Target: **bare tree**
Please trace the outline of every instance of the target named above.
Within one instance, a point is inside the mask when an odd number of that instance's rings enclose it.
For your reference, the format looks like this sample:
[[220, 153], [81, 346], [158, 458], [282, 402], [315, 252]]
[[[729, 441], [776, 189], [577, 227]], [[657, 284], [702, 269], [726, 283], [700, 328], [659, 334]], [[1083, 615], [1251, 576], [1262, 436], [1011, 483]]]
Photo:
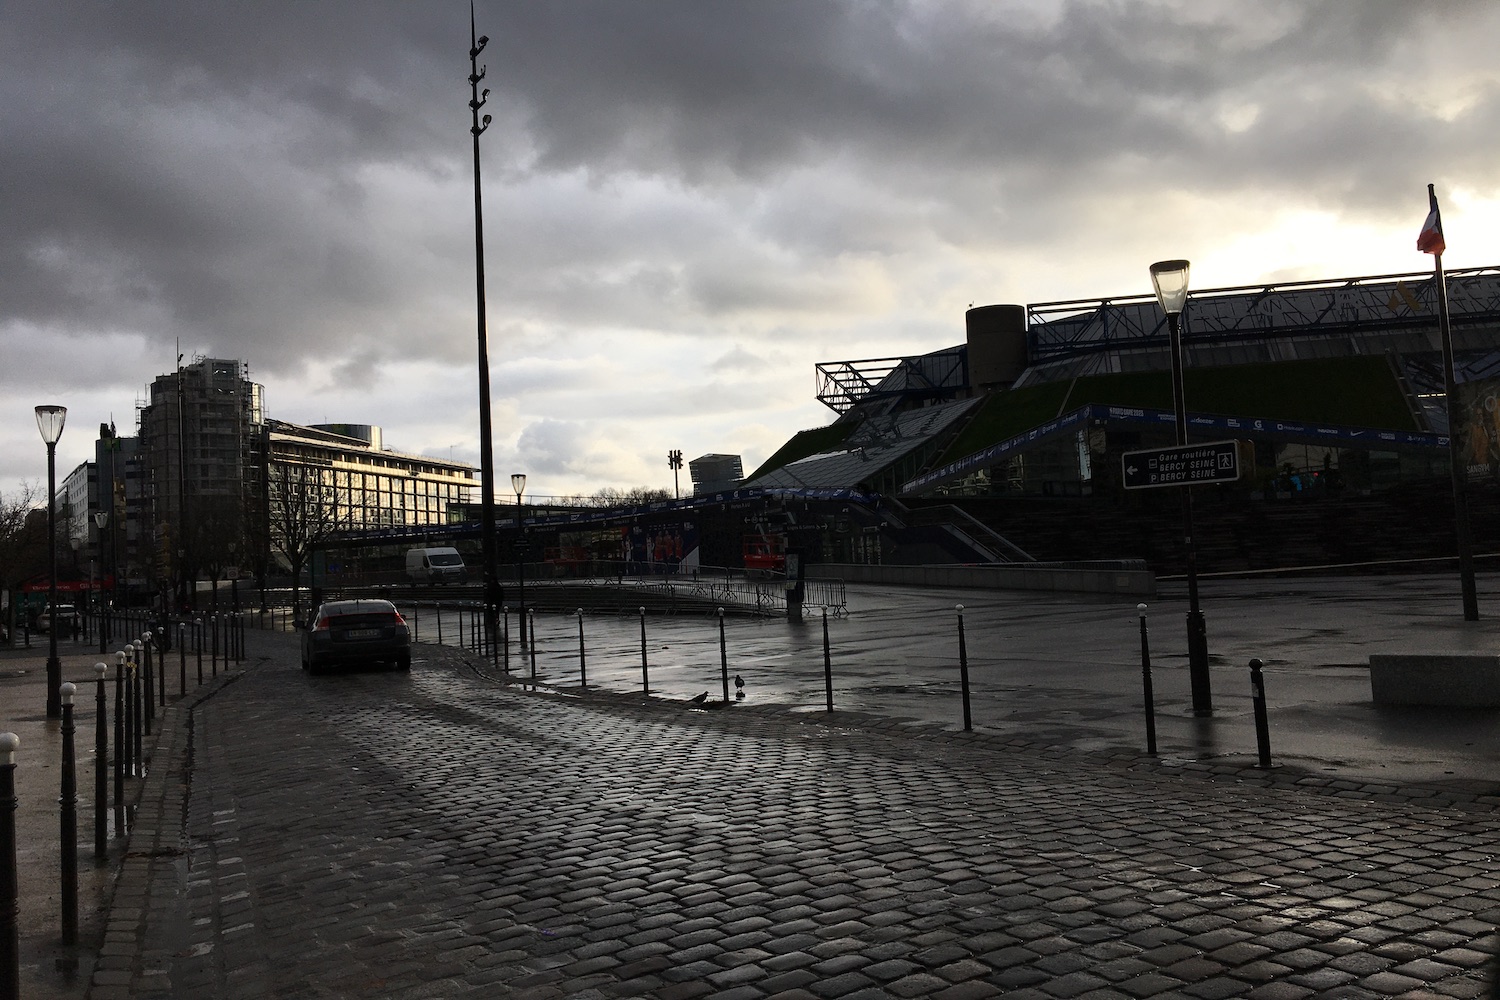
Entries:
[[300, 606], [299, 588], [302, 570], [308, 565], [314, 548], [338, 531], [348, 527], [347, 511], [340, 501], [332, 479], [332, 470], [314, 466], [278, 464], [268, 471], [267, 493], [269, 533], [272, 547], [285, 558], [292, 576], [292, 603], [295, 610]]
[[247, 486], [241, 498], [242, 506], [241, 519], [244, 547], [244, 564], [248, 566], [255, 579], [260, 598], [262, 612], [267, 611], [266, 600], [267, 578], [271, 568], [272, 541], [267, 494], [265, 490]]
[[196, 499], [193, 524], [194, 534], [193, 549], [199, 569], [207, 573], [213, 585], [213, 607], [218, 610], [218, 585], [227, 567], [234, 563], [243, 545], [242, 504], [239, 497], [225, 494], [207, 494]]
[[24, 580], [45, 572], [47, 545], [46, 523], [44, 518], [36, 517], [38, 488], [30, 483], [23, 482], [19, 489], [9, 494], [0, 493], [0, 588], [11, 592], [4, 634], [14, 639], [17, 609], [16, 589]]
[[665, 489], [640, 486], [624, 490], [608, 487], [601, 489], [583, 501], [586, 505], [600, 507], [637, 506], [673, 499], [672, 492]]

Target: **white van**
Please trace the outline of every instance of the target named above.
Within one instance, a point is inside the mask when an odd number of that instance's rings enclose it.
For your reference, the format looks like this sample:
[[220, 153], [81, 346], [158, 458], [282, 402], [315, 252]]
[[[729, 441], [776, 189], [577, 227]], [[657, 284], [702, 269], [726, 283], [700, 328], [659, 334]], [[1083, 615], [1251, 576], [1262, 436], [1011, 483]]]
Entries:
[[452, 547], [411, 548], [406, 555], [406, 577], [415, 583], [462, 582], [466, 581], [466, 567], [457, 549]]

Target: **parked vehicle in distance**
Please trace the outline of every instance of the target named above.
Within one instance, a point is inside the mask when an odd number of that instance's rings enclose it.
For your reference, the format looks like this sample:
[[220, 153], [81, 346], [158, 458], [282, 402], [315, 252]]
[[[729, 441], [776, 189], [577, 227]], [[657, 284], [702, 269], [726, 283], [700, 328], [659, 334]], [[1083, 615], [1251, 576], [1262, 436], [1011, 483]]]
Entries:
[[406, 555], [406, 575], [413, 583], [466, 582], [466, 567], [457, 549], [453, 547], [424, 547], [409, 549]]
[[37, 618], [36, 629], [41, 632], [51, 632], [53, 628], [53, 623], [57, 622], [57, 635], [76, 635], [79, 627], [79, 618], [76, 607], [72, 605], [59, 605], [55, 608], [44, 608]]
[[327, 601], [318, 607], [311, 620], [301, 626], [301, 667], [313, 675], [330, 666], [386, 663], [406, 672], [411, 667], [410, 632], [405, 620], [390, 601], [375, 599]]

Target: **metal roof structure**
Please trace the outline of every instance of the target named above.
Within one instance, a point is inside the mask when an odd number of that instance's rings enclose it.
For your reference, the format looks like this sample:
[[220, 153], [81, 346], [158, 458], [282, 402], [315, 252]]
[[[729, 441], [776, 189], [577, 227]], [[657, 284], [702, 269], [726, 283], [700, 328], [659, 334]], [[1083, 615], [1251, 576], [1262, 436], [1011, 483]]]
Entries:
[[745, 484], [752, 487], [773, 488], [857, 489], [869, 484], [884, 472], [933, 442], [980, 403], [980, 398], [972, 398], [890, 414], [873, 414], [865, 418], [859, 430], [855, 431], [838, 450], [819, 454], [782, 466]]

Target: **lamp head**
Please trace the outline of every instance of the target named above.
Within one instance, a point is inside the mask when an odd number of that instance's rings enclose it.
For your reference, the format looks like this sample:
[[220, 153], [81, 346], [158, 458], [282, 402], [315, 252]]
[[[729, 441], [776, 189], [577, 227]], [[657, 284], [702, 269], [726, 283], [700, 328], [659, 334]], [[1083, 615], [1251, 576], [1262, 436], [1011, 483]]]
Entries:
[[93, 516], [97, 527], [101, 529], [105, 528], [107, 524], [109, 516], [107, 512], [101, 511], [95, 513]]
[[526, 484], [527, 476], [524, 474], [511, 474], [511, 481], [512, 487], [518, 498], [523, 494]]
[[66, 407], [58, 405], [39, 405], [34, 408], [39, 431], [44, 442], [48, 445], [54, 445], [59, 439], [63, 430], [67, 411]]
[[1164, 311], [1169, 315], [1180, 314], [1184, 309], [1188, 293], [1189, 262], [1185, 260], [1171, 260], [1154, 263], [1149, 267], [1156, 295]]

